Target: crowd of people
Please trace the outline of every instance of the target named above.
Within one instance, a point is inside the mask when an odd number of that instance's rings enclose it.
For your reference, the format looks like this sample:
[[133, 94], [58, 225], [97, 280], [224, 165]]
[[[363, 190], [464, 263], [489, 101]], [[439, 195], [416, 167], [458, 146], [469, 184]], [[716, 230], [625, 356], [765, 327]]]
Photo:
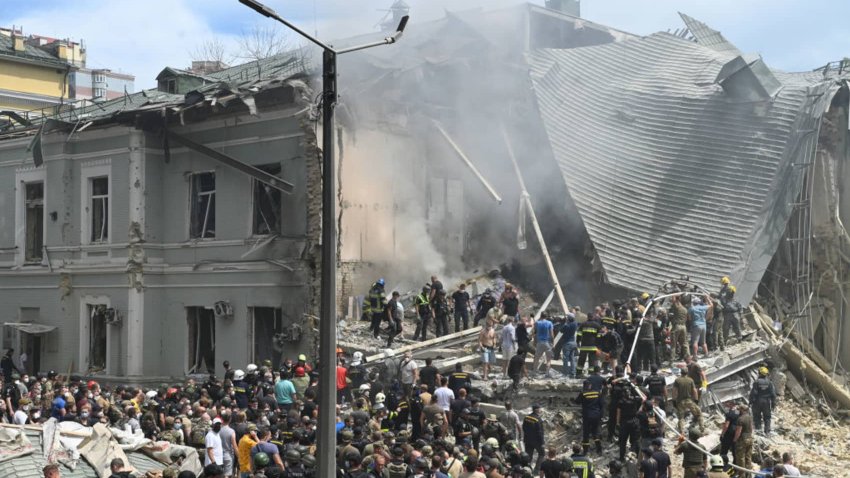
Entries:
[[[480, 373], [456, 365], [451, 373], [442, 373], [429, 358], [420, 366], [409, 351], [367, 364], [362, 353], [337, 351], [337, 475], [341, 478], [411, 478], [594, 477], [604, 467], [610, 477], [669, 478], [672, 464], [670, 453], [681, 456], [685, 477], [724, 478], [730, 462], [750, 469], [754, 434], [762, 427], [767, 434], [776, 397], [766, 368], [761, 368], [748, 405], [729, 403], [719, 453], [709, 457], [691, 444], [706, 431], [698, 404], [707, 381], [694, 356], [727, 343], [720, 321], [740, 321], [740, 306], [733, 305], [734, 289], [726, 280], [717, 296], [689, 292], [666, 302], [652, 301], [648, 295], [621, 303], [602, 304], [586, 316], [577, 306], [565, 317], [542, 316], [536, 321], [520, 313], [519, 293], [508, 283], [498, 295], [488, 290], [474, 302], [462, 286], [449, 297], [435, 276], [412, 303], [420, 322], [411, 338], [425, 341], [432, 317], [439, 335], [448, 333], [450, 312], [457, 331], [482, 324], [478, 337], [483, 364]], [[19, 373], [8, 352], [0, 362], [3, 374], [2, 421], [17, 424], [38, 424], [53, 419], [91, 426], [100, 423], [151, 439], [197, 448], [206, 477], [316, 477], [318, 368], [303, 355], [274, 364], [271, 359], [236, 370], [224, 361], [224, 376], [150, 389], [105, 385], [77, 376], [64, 377], [52, 372], [34, 377]], [[546, 435], [546, 411], [536, 403], [526, 415], [515, 410], [510, 400], [500, 405], [498, 413], [486, 413], [478, 397], [477, 378], [495, 379], [507, 375], [515, 388], [540, 368], [542, 376], [582, 378], [581, 391], [571, 399], [581, 410], [581, 442], [570, 443]], [[383, 280], [370, 292], [366, 317], [375, 336], [387, 335], [389, 344], [404, 332], [399, 294], [383, 295]], [[685, 364], [670, 390], [658, 367], [663, 361], [681, 359]], [[163, 477], [192, 478], [195, 473], [179, 470], [187, 455], [175, 447], [174, 464], [164, 471]], [[790, 454], [762, 476], [799, 476]], [[678, 441], [671, 446], [665, 438], [665, 419], [676, 412]], [[61, 467], [52, 464], [44, 469], [45, 478], [61, 477]], [[130, 476], [119, 459], [111, 469], [116, 478]], [[560, 375], [550, 371], [554, 357], [564, 360]], [[628, 360], [633, 337], [637, 337], [636, 358]], [[609, 457], [602, 441], [618, 444]], [[534, 354], [530, 375], [527, 366], [527, 354]], [[732, 325], [736, 340], [741, 340], [740, 327]], [[500, 369], [497, 351], [505, 358]]]

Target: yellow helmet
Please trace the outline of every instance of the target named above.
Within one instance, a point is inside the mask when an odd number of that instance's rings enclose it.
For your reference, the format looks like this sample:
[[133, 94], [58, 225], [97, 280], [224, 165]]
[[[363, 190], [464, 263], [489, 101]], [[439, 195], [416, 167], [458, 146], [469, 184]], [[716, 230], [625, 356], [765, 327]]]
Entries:
[[765, 376], [769, 375], [769, 371], [767, 367], [763, 366], [759, 368], [759, 373], [761, 376]]
[[736, 287], [734, 285], [730, 285], [728, 289], [730, 292], [735, 293], [736, 293]]
[[650, 297], [649, 293], [645, 292], [644, 291], [641, 295], [641, 299], [644, 300], [650, 299], [648, 298]]
[[720, 279], [721, 284], [725, 285], [730, 283], [730, 280], [728, 276], [725, 276]]

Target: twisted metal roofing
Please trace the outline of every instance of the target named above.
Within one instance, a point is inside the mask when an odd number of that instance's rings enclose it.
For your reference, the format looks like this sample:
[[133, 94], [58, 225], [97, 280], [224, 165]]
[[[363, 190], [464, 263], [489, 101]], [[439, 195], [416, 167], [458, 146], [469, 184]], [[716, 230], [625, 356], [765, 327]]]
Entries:
[[531, 74], [543, 122], [564, 180], [598, 254], [607, 282], [634, 290], [653, 290], [665, 279], [688, 274], [692, 280], [713, 288], [721, 276], [729, 275], [737, 285], [740, 302], [750, 301], [777, 247], [799, 192], [805, 162], [814, 152], [821, 117], [839, 84], [837, 79], [824, 80], [822, 75], [776, 74], [783, 87], [774, 98], [759, 102], [742, 102], [729, 97], [715, 80], [723, 65], [737, 56], [737, 51], [703, 44], [662, 33], [638, 39], [583, 48], [537, 51], [530, 54]]

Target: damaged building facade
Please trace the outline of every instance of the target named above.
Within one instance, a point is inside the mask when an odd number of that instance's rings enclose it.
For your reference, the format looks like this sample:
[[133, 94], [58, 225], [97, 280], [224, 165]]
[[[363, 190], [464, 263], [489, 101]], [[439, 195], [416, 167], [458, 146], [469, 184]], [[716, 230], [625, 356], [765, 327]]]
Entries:
[[[552, 284], [534, 240], [522, 251], [520, 189], [508, 155], [508, 142], [515, 152], [568, 301], [584, 306], [645, 291], [653, 292], [667, 280], [683, 276], [713, 291], [722, 275], [731, 277], [742, 303], [758, 300], [806, 350], [815, 352], [822, 367], [835, 372], [850, 365], [850, 352], [838, 346], [850, 339], [843, 288], [847, 241], [842, 194], [846, 181], [848, 87], [845, 61], [811, 72], [790, 73], [773, 70], [760, 57], [741, 52], [719, 32], [684, 14], [684, 29], [642, 37], [591, 22], [562, 11], [528, 4], [503, 10], [448, 12], [443, 19], [413, 27], [399, 48], [369, 52], [341, 64], [348, 77], [341, 142], [341, 248], [343, 296], [361, 295], [376, 278], [385, 276], [392, 288], [414, 291], [434, 272], [447, 280], [498, 267], [544, 297]], [[364, 184], [383, 184], [382, 188], [363, 188]]]
[[[270, 359], [274, 362], [314, 350], [314, 318], [318, 308], [318, 251], [320, 196], [320, 172], [310, 90], [306, 83], [293, 77], [301, 69], [288, 58], [236, 67], [203, 77], [171, 68], [160, 74], [160, 87], [57, 116], [39, 128], [11, 128], [0, 134], [0, 252], [0, 301], [3, 305], [3, 345], [25, 354], [28, 371], [57, 370], [111, 376], [166, 377], [221, 371], [224, 359], [237, 364]], [[259, 69], [274, 73], [274, 80], [259, 79]]]

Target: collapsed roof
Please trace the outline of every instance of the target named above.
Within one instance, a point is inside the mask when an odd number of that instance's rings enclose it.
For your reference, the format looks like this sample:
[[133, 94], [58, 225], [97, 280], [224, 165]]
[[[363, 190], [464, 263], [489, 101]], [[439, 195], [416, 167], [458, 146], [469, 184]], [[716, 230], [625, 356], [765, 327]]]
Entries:
[[784, 232], [802, 184], [801, 178], [817, 147], [819, 123], [845, 78], [817, 73], [788, 74], [768, 69], [760, 58], [745, 58], [723, 36], [690, 17], [683, 16], [694, 38], [660, 33], [637, 39], [582, 48], [537, 50], [529, 54], [533, 82], [541, 116], [563, 178], [591, 239], [607, 281], [632, 290], [655, 290], [660, 278], [688, 274], [693, 282], [712, 285], [726, 274], [738, 285], [738, 299], [745, 303], [752, 298]]

